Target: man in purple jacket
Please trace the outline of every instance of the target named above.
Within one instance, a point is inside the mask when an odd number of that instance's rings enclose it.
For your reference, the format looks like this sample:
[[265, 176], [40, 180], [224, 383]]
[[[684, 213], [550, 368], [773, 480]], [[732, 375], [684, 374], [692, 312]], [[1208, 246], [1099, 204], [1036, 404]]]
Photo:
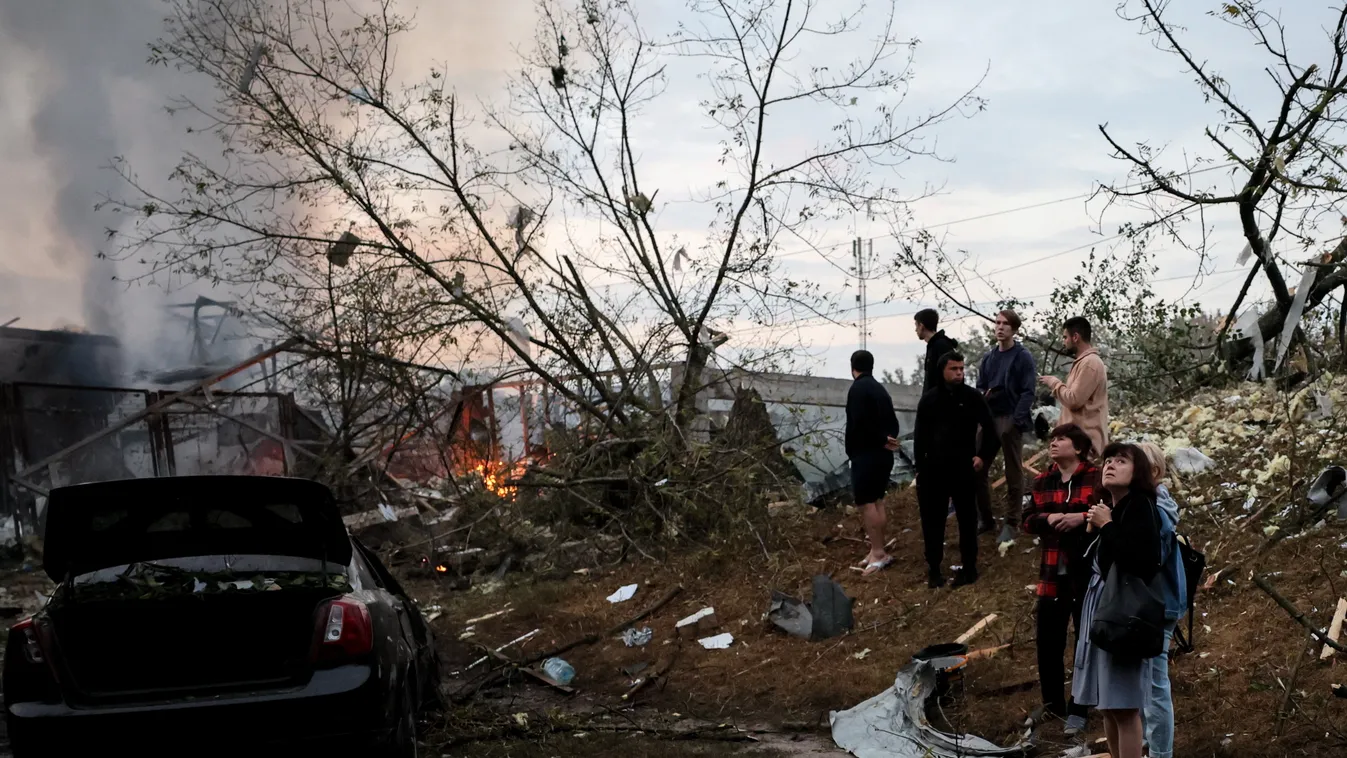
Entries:
[[[1031, 353], [1015, 339], [1021, 325], [1021, 319], [1015, 311], [1006, 308], [997, 314], [995, 326], [996, 346], [981, 358], [976, 386], [984, 395], [993, 417], [1000, 448], [1004, 451], [1006, 478], [1006, 505], [998, 542], [1006, 542], [1014, 539], [1023, 505], [1025, 490], [1022, 435], [1032, 430], [1031, 410], [1037, 377], [1036, 363]], [[990, 478], [991, 460], [978, 473], [976, 492], [981, 534], [994, 531], [996, 522], [991, 503]]]

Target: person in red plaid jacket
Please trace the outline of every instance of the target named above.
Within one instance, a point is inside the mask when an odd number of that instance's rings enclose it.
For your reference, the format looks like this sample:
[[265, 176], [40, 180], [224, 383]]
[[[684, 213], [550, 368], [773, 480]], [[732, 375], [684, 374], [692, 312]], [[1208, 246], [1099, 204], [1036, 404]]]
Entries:
[[1086, 532], [1086, 513], [1090, 506], [1100, 501], [1102, 490], [1100, 469], [1090, 462], [1092, 442], [1088, 434], [1076, 424], [1064, 424], [1054, 429], [1049, 436], [1049, 455], [1053, 464], [1033, 481], [1031, 503], [1023, 510], [1022, 531], [1039, 536], [1042, 549], [1037, 593], [1036, 626], [1037, 656], [1043, 705], [1030, 717], [1035, 726], [1051, 717], [1067, 719], [1066, 730], [1069, 735], [1082, 735], [1086, 724], [1087, 708], [1065, 700], [1065, 654], [1069, 621], [1079, 637], [1082, 601], [1091, 570], [1083, 557], [1088, 544]]

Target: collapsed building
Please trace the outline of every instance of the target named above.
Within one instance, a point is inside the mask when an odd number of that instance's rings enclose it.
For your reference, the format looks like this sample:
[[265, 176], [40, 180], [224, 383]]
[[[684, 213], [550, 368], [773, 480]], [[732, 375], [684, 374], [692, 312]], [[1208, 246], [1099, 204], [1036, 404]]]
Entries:
[[[67, 331], [46, 331], [0, 327], [0, 543], [9, 545], [40, 532], [46, 496], [53, 487], [126, 478], [205, 474], [307, 475], [317, 468], [311, 448], [326, 437], [320, 414], [304, 409], [292, 393], [277, 391], [277, 357], [297, 346], [290, 341], [229, 364], [210, 360], [209, 343], [195, 338], [189, 367], [128, 376], [123, 347], [112, 337]], [[530, 463], [547, 457], [548, 429], [582, 427], [586, 418], [529, 377], [506, 382], [468, 376], [448, 379], [439, 387], [441, 413], [397, 437], [384, 436], [367, 450], [349, 451], [355, 462], [379, 461], [382, 472], [399, 482], [442, 490], [446, 480], [474, 470], [491, 490], [509, 492], [508, 479]], [[845, 407], [850, 380], [730, 370], [717, 374], [698, 395], [697, 435], [707, 440], [735, 424], [735, 398], [749, 391], [760, 401], [784, 459], [796, 470], [802, 501], [816, 502], [850, 486], [844, 443]], [[911, 435], [921, 388], [886, 384], [899, 417], [905, 448], [893, 473], [895, 483], [911, 479]], [[663, 368], [660, 391], [669, 402], [679, 379], [679, 366]], [[191, 316], [200, 338], [200, 307]]]
[[[445, 413], [403, 441], [399, 450], [388, 449], [390, 474], [420, 484], [434, 486], [457, 473], [475, 471], [490, 479], [548, 456], [547, 430], [561, 428], [574, 429], [585, 423], [582, 414], [558, 399], [537, 380], [475, 383], [468, 379], [454, 386]], [[747, 406], [735, 402], [746, 391], [761, 401], [782, 456], [793, 468], [800, 484], [799, 499], [815, 503], [850, 487], [850, 472], [845, 447], [846, 400], [851, 379], [733, 370], [717, 374], [697, 396], [698, 419], [693, 428], [701, 440], [709, 440], [735, 424]], [[899, 420], [903, 446], [891, 478], [899, 484], [913, 479], [912, 435], [921, 387], [886, 383]], [[680, 375], [678, 367], [664, 368], [660, 390], [666, 403], [671, 403]]]
[[0, 328], [0, 465], [4, 486], [0, 488], [0, 544], [12, 545], [30, 535], [40, 535], [46, 497], [52, 488], [73, 484], [128, 478], [200, 474], [279, 474], [304, 472], [304, 444], [321, 438], [321, 425], [299, 407], [290, 393], [228, 388], [247, 385], [241, 377], [266, 372], [266, 362], [279, 352], [271, 349], [236, 365], [199, 372], [208, 375], [181, 388], [123, 388], [123, 354], [118, 341], [110, 337], [72, 332]]

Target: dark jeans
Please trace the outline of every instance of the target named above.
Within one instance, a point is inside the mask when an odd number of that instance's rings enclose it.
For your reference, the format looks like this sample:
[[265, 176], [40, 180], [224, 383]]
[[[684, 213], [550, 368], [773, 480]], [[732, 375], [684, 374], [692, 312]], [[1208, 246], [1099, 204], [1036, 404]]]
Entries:
[[921, 518], [926, 560], [931, 572], [940, 572], [943, 559], [944, 544], [949, 505], [952, 499], [959, 530], [959, 542], [962, 564], [965, 570], [976, 570], [978, 552], [977, 517], [975, 498], [975, 477], [970, 465], [967, 471], [922, 471], [918, 477], [918, 499]]
[[1037, 661], [1043, 702], [1054, 714], [1064, 718], [1071, 715], [1087, 716], [1088, 708], [1065, 699], [1065, 655], [1068, 638], [1068, 622], [1076, 631], [1077, 638], [1081, 633], [1082, 593], [1075, 593], [1078, 599], [1073, 600], [1039, 597], [1036, 612]]
[[[1001, 416], [994, 419], [1005, 466], [1006, 493], [1005, 522], [1018, 528], [1024, 506], [1023, 501], [1025, 493], [1025, 475], [1023, 469], [1023, 437], [1010, 416]], [[996, 519], [993, 512], [990, 474], [993, 462], [989, 459], [978, 474], [978, 486], [976, 492], [979, 515], [986, 524], [996, 524]], [[981, 439], [981, 429], [979, 429], [979, 443]]]

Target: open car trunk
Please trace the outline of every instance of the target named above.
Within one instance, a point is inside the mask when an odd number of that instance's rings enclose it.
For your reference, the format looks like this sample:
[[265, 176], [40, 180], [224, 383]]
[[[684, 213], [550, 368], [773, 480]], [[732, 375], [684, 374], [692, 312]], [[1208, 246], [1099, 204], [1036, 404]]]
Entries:
[[267, 591], [231, 591], [220, 593], [89, 599], [79, 596], [55, 601], [48, 612], [63, 672], [62, 685], [72, 702], [151, 698], [186, 691], [207, 695], [214, 691], [281, 688], [305, 683], [311, 672], [309, 657], [316, 638], [319, 605], [342, 592], [318, 585]]
[[61, 583], [46, 611], [63, 689], [72, 702], [153, 698], [189, 692], [208, 696], [212, 691], [275, 688], [302, 684], [311, 672], [309, 657], [317, 638], [320, 605], [350, 590], [345, 572], [353, 549], [328, 489], [314, 482], [270, 477], [180, 477], [89, 484], [53, 490], [48, 507], [44, 569]]

